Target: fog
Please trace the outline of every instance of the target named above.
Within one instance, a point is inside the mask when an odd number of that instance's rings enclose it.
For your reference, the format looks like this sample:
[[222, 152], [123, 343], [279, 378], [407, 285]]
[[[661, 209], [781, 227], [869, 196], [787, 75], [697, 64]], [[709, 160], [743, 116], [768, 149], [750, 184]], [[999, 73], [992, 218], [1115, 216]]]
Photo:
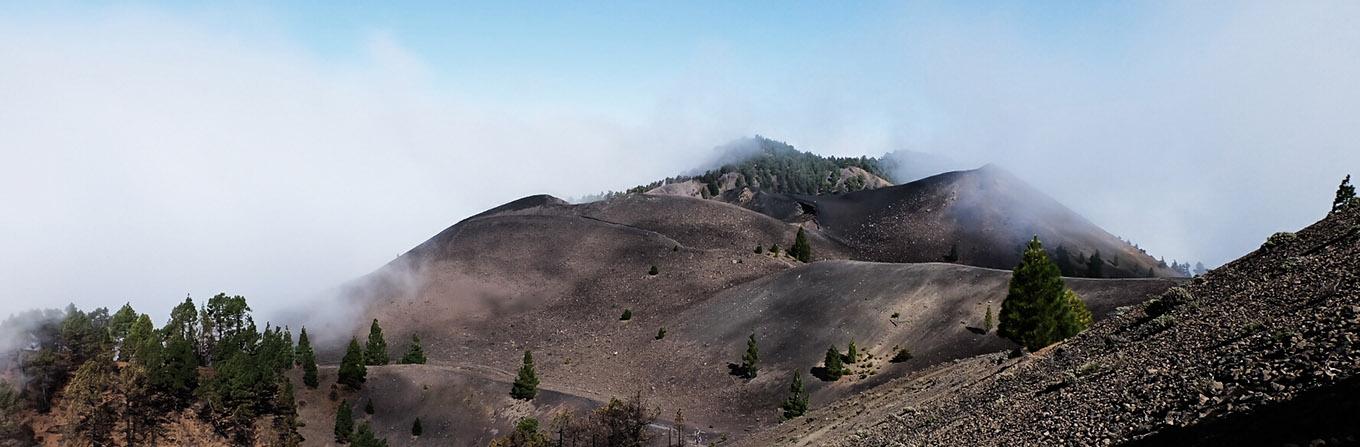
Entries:
[[995, 161], [1113, 233], [1166, 258], [1220, 264], [1253, 249], [1273, 231], [1294, 230], [1324, 216], [1339, 178], [1360, 168], [1360, 44], [1360, 3], [1142, 4], [1119, 29], [1076, 26], [1055, 34], [1033, 29], [1033, 11], [993, 7], [971, 16], [920, 3], [885, 8], [871, 27], [836, 33], [817, 47], [788, 57], [790, 70], [776, 72], [741, 56], [740, 42], [699, 44], [634, 105], [486, 99], [479, 85], [450, 85], [429, 58], [403, 44], [399, 30], [372, 32], [346, 61], [335, 61], [278, 30], [251, 33], [156, 9], [107, 9], [58, 17], [0, 17], [0, 280], [0, 317], [32, 307], [116, 307], [127, 300], [162, 322], [171, 305], [190, 294], [200, 301], [220, 291], [247, 296], [262, 322], [295, 304], [326, 297], [335, 287], [382, 265], [461, 218], [525, 195], [543, 192], [570, 198], [688, 172], [714, 157], [711, 147], [758, 133], [827, 155], [877, 155], [896, 150], [926, 151], [972, 166]]

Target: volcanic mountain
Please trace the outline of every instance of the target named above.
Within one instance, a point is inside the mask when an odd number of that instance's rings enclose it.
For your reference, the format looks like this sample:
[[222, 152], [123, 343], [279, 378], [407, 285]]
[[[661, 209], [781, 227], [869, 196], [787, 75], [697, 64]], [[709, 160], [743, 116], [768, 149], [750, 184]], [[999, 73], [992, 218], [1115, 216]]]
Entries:
[[[1104, 277], [1134, 277], [1177, 276], [1175, 272], [1138, 248], [1109, 233], [1003, 169], [989, 165], [976, 170], [949, 172], [902, 185], [885, 186], [874, 181], [874, 187], [841, 194], [814, 195], [772, 192], [741, 186], [728, 176], [717, 188], [722, 194], [714, 197], [790, 222], [820, 229], [824, 236], [848, 250], [849, 258], [885, 262], [929, 262], [947, 259], [967, 265], [1007, 269], [1015, 265], [1025, 243], [1036, 235], [1044, 241], [1065, 274]], [[664, 186], [653, 189], [652, 194], [680, 194], [689, 189]], [[1100, 274], [1091, 270], [1091, 258], [1099, 253]]]
[[[412, 443], [481, 445], [525, 415], [547, 420], [559, 409], [592, 407], [611, 398], [643, 394], [649, 406], [662, 408], [661, 427], [679, 409], [704, 440], [732, 439], [779, 422], [777, 408], [792, 374], [818, 366], [827, 348], [855, 342], [867, 356], [850, 377], [836, 382], [810, 382], [813, 406], [822, 405], [942, 362], [1016, 348], [1014, 344], [982, 329], [986, 311], [996, 312], [1006, 293], [1009, 271], [947, 263], [884, 263], [880, 260], [934, 260], [941, 248], [958, 240], [965, 261], [1001, 263], [1014, 247], [1003, 236], [1079, 229], [1081, 234], [1066, 239], [1075, 249], [1110, 250], [1121, 242], [1081, 219], [1048, 222], [1049, 208], [1015, 219], [968, 223], [965, 204], [985, 203], [1009, 211], [1008, 200], [1041, 201], [1024, 195], [1033, 189], [1009, 190], [1019, 181], [990, 168], [933, 177], [911, 184], [836, 195], [787, 195], [788, 199], [815, 209], [813, 221], [788, 222], [722, 200], [657, 194], [625, 194], [577, 206], [549, 196], [528, 196], [461, 221], [349, 287], [349, 304], [361, 317], [336, 332], [363, 337], [372, 318], [380, 320], [394, 349], [414, 334], [422, 338], [430, 364], [370, 367], [370, 384], [358, 392], [338, 391], [338, 398], [404, 409], [372, 415], [375, 429], [399, 437], [417, 412], [425, 423], [425, 435]], [[1098, 319], [1161, 292], [1176, 282], [1168, 279], [1068, 279]], [[513, 401], [507, 392], [525, 350], [533, 352], [544, 393], [532, 402]], [[322, 391], [303, 391], [298, 399], [320, 404], [303, 407], [308, 439], [324, 439], [334, 405]], [[760, 373], [751, 381], [729, 374], [753, 333], [760, 349]], [[791, 246], [800, 226], [807, 232], [815, 262], [807, 263], [763, 249], [772, 245]], [[909, 226], [937, 222], [954, 225], [935, 236], [872, 229], [897, 222]], [[916, 355], [902, 364], [886, 362], [900, 348]], [[322, 368], [323, 384], [333, 379], [334, 368]], [[1129, 255], [1122, 263], [1148, 262]], [[322, 360], [338, 359], [333, 348]]]

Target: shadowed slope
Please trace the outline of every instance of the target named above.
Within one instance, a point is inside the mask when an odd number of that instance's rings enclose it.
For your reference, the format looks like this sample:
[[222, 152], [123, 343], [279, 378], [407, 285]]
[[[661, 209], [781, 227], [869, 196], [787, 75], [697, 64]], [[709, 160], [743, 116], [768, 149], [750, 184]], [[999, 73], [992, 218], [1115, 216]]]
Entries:
[[1172, 271], [1158, 266], [1156, 260], [1098, 227], [1051, 198], [1001, 169], [990, 165], [976, 170], [945, 173], [903, 185], [839, 195], [791, 196], [793, 200], [815, 207], [816, 220], [823, 234], [852, 248], [855, 259], [891, 262], [937, 262], [957, 244], [960, 263], [993, 268], [1010, 268], [1017, 263], [1025, 242], [1037, 234], [1051, 253], [1061, 245], [1072, 253], [1089, 256], [1098, 251], [1105, 261], [1105, 276], [1132, 277], [1146, 276], [1150, 268], [1160, 276], [1170, 276]]

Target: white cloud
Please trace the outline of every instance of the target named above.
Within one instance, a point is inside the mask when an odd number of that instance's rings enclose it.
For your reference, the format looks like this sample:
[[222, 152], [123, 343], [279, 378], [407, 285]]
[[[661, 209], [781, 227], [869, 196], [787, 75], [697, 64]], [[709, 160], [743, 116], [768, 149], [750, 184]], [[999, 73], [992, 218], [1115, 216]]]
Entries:
[[0, 144], [0, 201], [6, 209], [0, 216], [0, 315], [39, 305], [113, 306], [127, 300], [159, 317], [188, 292], [202, 299], [219, 291], [245, 294], [266, 315], [284, 302], [310, 296], [375, 268], [466, 215], [532, 193], [581, 194], [659, 178], [703, 156], [679, 148], [708, 147], [740, 133], [719, 135], [707, 129], [719, 119], [696, 117], [683, 129], [653, 126], [646, 115], [627, 122], [557, 108], [507, 110], [463, 100], [456, 89], [439, 88], [426, 64], [389, 35], [375, 33], [363, 47], [363, 56], [351, 64], [329, 64], [281, 39], [256, 39], [175, 17], [143, 12], [121, 12], [52, 22], [0, 24]]

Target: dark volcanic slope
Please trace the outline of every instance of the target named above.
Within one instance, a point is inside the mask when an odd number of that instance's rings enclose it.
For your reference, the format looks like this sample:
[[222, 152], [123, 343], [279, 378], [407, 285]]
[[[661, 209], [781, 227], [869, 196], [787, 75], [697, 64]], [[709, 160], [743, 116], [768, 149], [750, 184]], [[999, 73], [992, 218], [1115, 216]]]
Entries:
[[[381, 319], [394, 358], [399, 357], [411, 333], [420, 334], [431, 363], [428, 367], [375, 367], [375, 377], [445, 377], [454, 384], [436, 391], [386, 387], [375, 392], [446, 403], [446, 409], [420, 408], [426, 425], [473, 427], [454, 437], [484, 437], [489, 429], [506, 429], [515, 419], [492, 407], [508, 406], [508, 384], [525, 348], [533, 350], [543, 387], [570, 397], [533, 403], [513, 414], [545, 414], [540, 405], [555, 402], [597, 402], [642, 391], [668, 415], [681, 408], [693, 425], [734, 436], [778, 422], [776, 410], [792, 372], [817, 366], [830, 343], [842, 348], [852, 339], [875, 358], [863, 364], [862, 373], [833, 384], [811, 383], [815, 402], [825, 402], [939, 361], [1012, 348], [1008, 341], [968, 330], [981, 324], [988, 302], [998, 310], [1010, 274], [1006, 271], [937, 263], [912, 265], [827, 260], [804, 265], [788, 258], [752, 253], [755, 244], [789, 246], [798, 227], [746, 209], [713, 200], [649, 195], [632, 195], [584, 205], [569, 205], [545, 195], [524, 198], [456, 224], [353, 286], [359, 317], [343, 334], [364, 338], [370, 318]], [[1171, 286], [1165, 280], [1070, 280], [1098, 315]], [[750, 383], [728, 374], [727, 362], [737, 362], [751, 331], [760, 338], [762, 373]], [[835, 257], [849, 250], [814, 230], [809, 233], [819, 257]], [[895, 344], [914, 350], [918, 359], [902, 364], [886, 364]], [[324, 413], [308, 412], [307, 421], [329, 427]], [[394, 422], [382, 428], [395, 437], [405, 429]], [[623, 309], [632, 310], [632, 320], [619, 321]], [[653, 339], [660, 327], [668, 329], [664, 340]], [[658, 275], [646, 274], [651, 265], [658, 266]], [[470, 401], [456, 396], [484, 396]]]
[[[1360, 396], [1360, 352], [1355, 348], [1360, 339], [1360, 207], [1353, 207], [1292, 235], [1274, 236], [1263, 248], [1213, 272], [1182, 289], [1171, 289], [1159, 302], [1099, 323], [1069, 342], [1020, 360], [980, 357], [917, 380], [898, 381], [871, 395], [856, 396], [810, 414], [813, 424], [787, 424], [748, 441], [754, 444], [941, 445], [1026, 445], [1136, 443], [1152, 445], [1256, 445], [1307, 444], [1319, 438], [1330, 445], [1360, 441], [1360, 421], [1355, 416]], [[872, 408], [871, 417], [855, 415], [855, 408]]]
[[1155, 259], [1103, 230], [1056, 201], [1005, 171], [989, 165], [977, 170], [946, 173], [902, 185], [838, 195], [788, 196], [792, 200], [814, 206], [817, 223], [824, 234], [852, 248], [854, 259], [890, 262], [937, 262], [957, 243], [961, 263], [985, 267], [1009, 269], [1016, 264], [1025, 242], [1037, 234], [1051, 252], [1061, 245], [1073, 253], [1089, 255], [1099, 251], [1105, 262], [1106, 276], [1134, 277], [1145, 276], [1151, 267], [1160, 276], [1173, 276], [1170, 270], [1158, 267]]
[[[778, 421], [777, 408], [796, 369], [806, 374], [821, 362], [829, 345], [844, 351], [850, 341], [855, 341], [861, 352], [875, 357], [856, 366], [861, 372], [831, 383], [808, 379], [814, 403], [827, 402], [851, 392], [863, 390], [935, 363], [1016, 348], [1011, 342], [980, 330], [988, 305], [996, 312], [1006, 293], [1011, 272], [948, 264], [895, 264], [848, 261], [822, 261], [774, 274], [721, 292], [707, 302], [683, 312], [668, 325], [677, 337], [666, 341], [667, 350], [682, 354], [675, 362], [662, 361], [661, 370], [682, 369], [683, 362], [701, 361], [712, 366], [738, 361], [749, 333], [757, 334], [762, 362], [760, 377], [747, 383], [724, 375], [725, 370], [713, 368], [696, 370], [679, 391], [712, 388], [722, 391], [720, 399], [698, 393], [703, 399], [687, 403], [691, 407], [719, 411], [737, 409], [760, 416], [765, 421]], [[1097, 318], [1103, 318], [1116, 307], [1137, 303], [1172, 286], [1172, 281], [1160, 279], [1099, 280], [1068, 279], [1069, 285], [1086, 299]], [[916, 358], [902, 364], [887, 364], [898, 346], [910, 349]], [[762, 425], [748, 422], [747, 428]]]

